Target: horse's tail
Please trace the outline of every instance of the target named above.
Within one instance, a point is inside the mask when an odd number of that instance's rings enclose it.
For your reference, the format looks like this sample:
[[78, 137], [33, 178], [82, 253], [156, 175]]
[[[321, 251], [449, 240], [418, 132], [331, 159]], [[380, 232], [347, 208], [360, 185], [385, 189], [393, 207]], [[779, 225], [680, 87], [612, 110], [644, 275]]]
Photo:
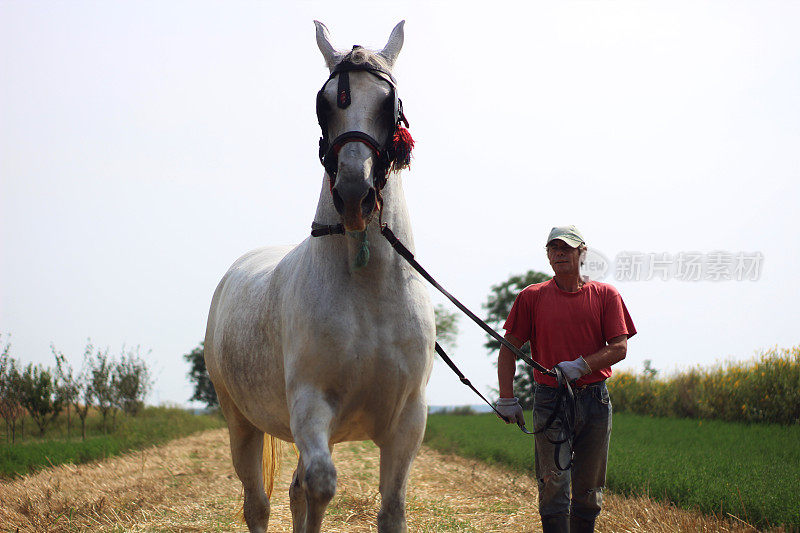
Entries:
[[267, 498], [270, 499], [273, 491], [275, 478], [279, 473], [280, 463], [283, 449], [280, 440], [268, 434], [264, 434], [264, 438], [262, 456], [262, 470], [263, 482]]

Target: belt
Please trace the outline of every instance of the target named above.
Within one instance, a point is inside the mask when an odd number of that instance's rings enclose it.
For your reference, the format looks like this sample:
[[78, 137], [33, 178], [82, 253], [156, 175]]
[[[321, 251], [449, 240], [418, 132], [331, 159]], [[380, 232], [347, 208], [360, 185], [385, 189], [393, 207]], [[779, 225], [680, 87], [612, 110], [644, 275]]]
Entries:
[[606, 380], [601, 380], [601, 381], [580, 385], [572, 385], [573, 390], [583, 390], [591, 387], [600, 386], [604, 384]]
[[[581, 385], [571, 384], [572, 391], [578, 391], [587, 389], [591, 387], [601, 386], [606, 382], [604, 380], [599, 381]], [[546, 387], [555, 390], [557, 389], [548, 385], [536, 382], [536, 386]]]

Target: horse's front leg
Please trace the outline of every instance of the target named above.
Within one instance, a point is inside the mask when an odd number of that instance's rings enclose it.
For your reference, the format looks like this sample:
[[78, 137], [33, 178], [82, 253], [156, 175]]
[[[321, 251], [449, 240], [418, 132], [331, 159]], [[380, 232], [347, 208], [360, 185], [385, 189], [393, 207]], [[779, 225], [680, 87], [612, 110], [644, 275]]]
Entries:
[[293, 520], [293, 532], [298, 533], [303, 533], [306, 529], [306, 514], [307, 510], [306, 501], [306, 490], [303, 481], [305, 477], [302, 460], [298, 460], [297, 467], [294, 472], [289, 490], [290, 504], [290, 508]]
[[[299, 530], [304, 533], [319, 533], [321, 524], [326, 507], [335, 494], [337, 481], [337, 473], [332, 461], [329, 443], [331, 424], [335, 415], [334, 410], [319, 391], [308, 388], [292, 394], [290, 421], [292, 433], [299, 452], [300, 462], [296, 479], [293, 480], [292, 489], [295, 493], [291, 495], [293, 515], [295, 527], [304, 523], [304, 528]], [[305, 494], [304, 502], [296, 491], [301, 488]]]
[[405, 503], [407, 483], [411, 465], [420, 447], [424, 433], [427, 415], [427, 408], [422, 398], [411, 399], [399, 417], [397, 424], [377, 443], [380, 448], [380, 490], [382, 502], [378, 517], [378, 533], [387, 533], [406, 532]]

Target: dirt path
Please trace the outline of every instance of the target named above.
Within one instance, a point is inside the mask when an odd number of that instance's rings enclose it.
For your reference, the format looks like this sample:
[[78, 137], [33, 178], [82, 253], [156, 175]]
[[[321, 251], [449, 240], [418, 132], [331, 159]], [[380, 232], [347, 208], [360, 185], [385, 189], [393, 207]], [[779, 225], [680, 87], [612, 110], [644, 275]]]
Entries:
[[[55, 467], [21, 479], [0, 483], [0, 530], [27, 532], [105, 531], [247, 531], [233, 516], [242, 490], [230, 463], [226, 430], [214, 430], [174, 441], [161, 446], [96, 463]], [[521, 532], [540, 531], [534, 479], [500, 468], [423, 448], [414, 464], [408, 495], [408, 525], [411, 532]], [[348, 443], [337, 446], [333, 457], [339, 473], [337, 493], [326, 514], [323, 530], [333, 532], [376, 532], [375, 522], [380, 500], [378, 493], [378, 450], [370, 443]], [[643, 499], [628, 499], [609, 495], [596, 529], [601, 532], [732, 531], [753, 531], [742, 524], [715, 520]], [[288, 448], [272, 500], [270, 531], [291, 532], [287, 491], [296, 457]]]

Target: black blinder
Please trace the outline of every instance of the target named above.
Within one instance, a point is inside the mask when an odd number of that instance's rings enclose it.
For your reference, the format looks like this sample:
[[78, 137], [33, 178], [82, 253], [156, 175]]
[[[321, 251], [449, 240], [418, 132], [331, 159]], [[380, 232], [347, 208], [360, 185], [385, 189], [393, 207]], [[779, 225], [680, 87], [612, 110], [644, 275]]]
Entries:
[[323, 134], [319, 141], [319, 159], [324, 166], [324, 158], [329, 148], [329, 144], [327, 136], [328, 117], [331, 110], [331, 106], [325, 98], [324, 95], [325, 84], [317, 94], [316, 103], [316, 112], [319, 125]]

